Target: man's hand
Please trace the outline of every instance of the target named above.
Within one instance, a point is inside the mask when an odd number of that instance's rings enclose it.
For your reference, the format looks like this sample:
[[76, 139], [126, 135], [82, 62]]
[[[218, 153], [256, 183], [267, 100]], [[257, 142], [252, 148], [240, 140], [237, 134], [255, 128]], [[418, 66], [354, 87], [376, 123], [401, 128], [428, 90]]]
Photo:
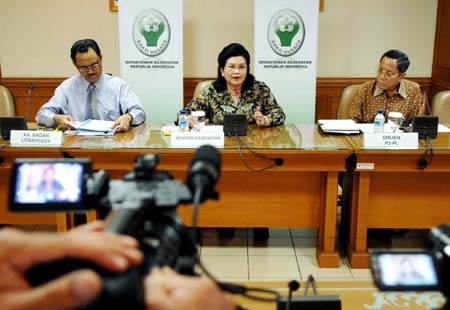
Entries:
[[146, 299], [147, 309], [152, 310], [174, 310], [178, 309], [189, 310], [229, 310], [236, 309], [236, 306], [229, 294], [223, 292], [210, 280], [205, 278], [179, 275], [167, 267], [160, 269], [155, 267], [145, 281]]
[[53, 118], [58, 127], [59, 126], [62, 130], [70, 129], [74, 129], [73, 128], [69, 123], [69, 122], [73, 122], [74, 120], [70, 115], [66, 115], [59, 114], [55, 115], [54, 118]]
[[90, 270], [80, 270], [67, 274], [38, 287], [32, 288], [24, 277], [26, 270], [36, 264], [69, 257], [77, 258], [91, 261], [108, 270], [119, 272], [142, 261], [142, 254], [138, 249], [138, 242], [131, 237], [121, 236], [109, 233], [96, 232], [102, 229], [103, 224], [97, 224], [62, 234], [27, 233], [7, 228], [0, 231], [0, 304], [3, 309], [63, 309], [77, 307], [90, 301], [101, 292], [102, 286], [99, 275]]
[[117, 131], [120, 132], [124, 132], [128, 130], [130, 128], [132, 120], [132, 116], [131, 115], [127, 113], [122, 115], [116, 120], [112, 126], [112, 128], [117, 128]]

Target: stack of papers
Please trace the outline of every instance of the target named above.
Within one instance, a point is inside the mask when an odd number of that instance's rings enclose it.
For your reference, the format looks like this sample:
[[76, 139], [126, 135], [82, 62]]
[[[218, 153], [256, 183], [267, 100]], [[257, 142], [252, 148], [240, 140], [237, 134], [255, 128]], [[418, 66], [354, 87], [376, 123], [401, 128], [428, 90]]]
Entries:
[[87, 120], [83, 122], [69, 122], [67, 123], [77, 130], [77, 135], [113, 135], [117, 132], [117, 128], [112, 128], [114, 121], [92, 120]]
[[345, 119], [341, 120], [342, 119], [335, 120], [337, 119], [334, 119], [330, 120], [318, 120], [318, 124], [319, 128], [323, 133], [330, 134], [360, 134], [360, 129], [357, 124], [353, 120], [349, 119]]

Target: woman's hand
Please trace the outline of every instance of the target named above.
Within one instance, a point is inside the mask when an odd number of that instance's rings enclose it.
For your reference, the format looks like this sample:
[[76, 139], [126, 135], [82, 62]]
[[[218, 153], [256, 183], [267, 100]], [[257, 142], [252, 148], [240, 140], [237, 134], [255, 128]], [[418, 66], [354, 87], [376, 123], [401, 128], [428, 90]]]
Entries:
[[266, 116], [262, 114], [261, 109], [259, 106], [256, 109], [254, 115], [253, 113], [253, 117], [255, 120], [257, 125], [261, 127], [268, 126], [270, 126], [270, 119]]

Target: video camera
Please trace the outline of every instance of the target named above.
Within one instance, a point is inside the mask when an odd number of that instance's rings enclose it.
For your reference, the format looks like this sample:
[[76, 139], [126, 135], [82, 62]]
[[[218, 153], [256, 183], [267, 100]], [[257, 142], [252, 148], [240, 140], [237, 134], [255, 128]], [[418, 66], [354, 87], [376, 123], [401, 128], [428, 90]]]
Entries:
[[450, 295], [450, 256], [450, 224], [444, 224], [439, 226], [433, 227], [430, 231], [427, 243], [428, 250], [419, 252], [415, 251], [392, 252], [380, 251], [372, 251], [370, 254], [370, 262], [373, 278], [376, 286], [383, 291], [394, 291], [405, 290], [412, 291], [416, 290], [421, 291], [441, 291], [447, 299], [447, 302], [442, 309], [450, 309], [450, 303], [448, 302]]
[[214, 147], [205, 145], [199, 148], [190, 163], [186, 184], [172, 178], [169, 172], [155, 169], [161, 157], [157, 154], [143, 154], [136, 159], [134, 169], [130, 171], [120, 180], [109, 180], [108, 174], [103, 170], [93, 173], [91, 161], [87, 159], [16, 159], [12, 169], [9, 203], [11, 210], [21, 212], [50, 212], [57, 211], [74, 212], [85, 211], [90, 208], [96, 209], [101, 218], [106, 216], [107, 231], [134, 236], [139, 242], [144, 255], [144, 263], [119, 274], [108, 272], [90, 262], [74, 259], [69, 259], [33, 266], [25, 275], [32, 285], [39, 285], [68, 272], [83, 268], [89, 268], [98, 272], [102, 278], [103, 290], [100, 296], [85, 308], [89, 309], [144, 309], [144, 295], [142, 280], [154, 266], [169, 266], [178, 272], [193, 275], [197, 260], [196, 240], [189, 229], [183, 225], [175, 209], [181, 203], [193, 203], [194, 207], [208, 198], [218, 199], [218, 195], [213, 189], [220, 176], [221, 159], [218, 151]]

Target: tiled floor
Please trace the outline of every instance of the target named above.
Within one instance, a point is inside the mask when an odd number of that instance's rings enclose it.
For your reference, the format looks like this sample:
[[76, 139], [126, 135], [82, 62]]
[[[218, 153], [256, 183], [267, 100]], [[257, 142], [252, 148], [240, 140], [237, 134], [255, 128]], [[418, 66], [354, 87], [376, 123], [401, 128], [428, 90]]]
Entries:
[[[219, 238], [216, 229], [203, 229], [201, 243], [199, 250], [201, 260], [210, 273], [222, 281], [286, 281], [294, 279], [305, 281], [309, 274], [313, 275], [316, 280], [335, 281], [348, 281], [357, 280], [364, 281], [371, 280], [371, 274], [369, 269], [352, 269], [339, 247], [341, 258], [339, 268], [319, 268], [315, 256], [317, 229], [297, 229], [281, 228], [279, 229], [270, 229], [270, 239], [265, 243], [254, 243], [252, 235], [252, 229], [237, 229], [235, 238]], [[370, 239], [368, 243], [370, 249], [392, 250], [421, 249], [426, 238], [426, 231], [418, 230], [411, 230], [404, 236], [396, 236], [388, 243]], [[55, 226], [49, 225], [19, 225], [15, 227], [28, 231], [55, 231]]]
[[[371, 274], [369, 269], [351, 269], [340, 248], [341, 257], [340, 266], [336, 268], [319, 268], [315, 256], [317, 237], [316, 239], [317, 229], [292, 229], [284, 228], [282, 229], [270, 229], [270, 237], [267, 243], [254, 243], [251, 229], [238, 229], [235, 238], [219, 239], [215, 229], [204, 229], [200, 254], [200, 259], [209, 271], [222, 281], [283, 281], [295, 279], [306, 280], [309, 274], [313, 275], [316, 280], [341, 281], [363, 280], [371, 280]], [[369, 240], [369, 248], [383, 250], [408, 249], [412, 248], [417, 249], [423, 248], [426, 232], [413, 230], [401, 237], [395, 236], [390, 243], [385, 243], [375, 240]]]

